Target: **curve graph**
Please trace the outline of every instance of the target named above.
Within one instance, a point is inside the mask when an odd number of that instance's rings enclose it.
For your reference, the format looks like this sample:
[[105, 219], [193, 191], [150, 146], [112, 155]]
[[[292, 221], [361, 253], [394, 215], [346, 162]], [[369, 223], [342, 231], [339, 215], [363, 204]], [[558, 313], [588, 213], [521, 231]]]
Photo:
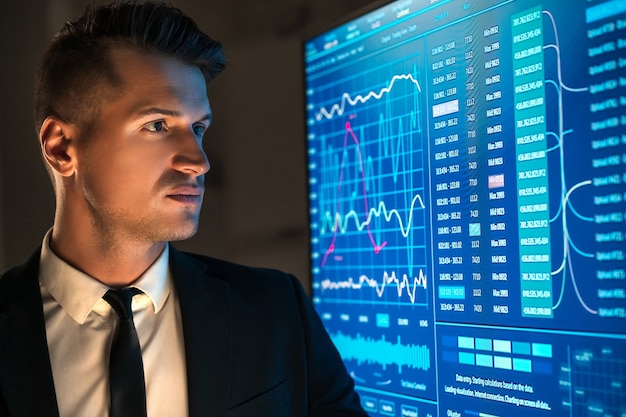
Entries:
[[[415, 194], [411, 201], [406, 219], [404, 219], [397, 208], [389, 209], [384, 200], [379, 201], [377, 207], [370, 208], [368, 192], [370, 188], [367, 173], [373, 173], [374, 169], [367, 169], [360, 143], [349, 121], [345, 123], [346, 131], [344, 138], [342, 157], [339, 167], [334, 211], [329, 209], [324, 212], [322, 223], [322, 232], [332, 232], [332, 238], [322, 260], [322, 266], [326, 265], [329, 256], [334, 252], [338, 235], [347, 233], [350, 227], [348, 221], [352, 219], [356, 230], [366, 234], [374, 252], [378, 253], [387, 245], [387, 241], [379, 241], [372, 233], [371, 225], [377, 218], [389, 223], [393, 220], [397, 221], [398, 230], [404, 238], [408, 237], [413, 222], [414, 210], [418, 208], [425, 209], [422, 194]], [[349, 164], [348, 149], [349, 142], [355, 145], [354, 152], [358, 170], [356, 186], [360, 186], [362, 194], [359, 203], [365, 218], [362, 222], [356, 208], [349, 208], [345, 214], [342, 213], [342, 200], [338, 198], [341, 194], [346, 174], [346, 169]], [[350, 192], [355, 198], [357, 194], [353, 188]], [[392, 166], [397, 169], [398, 163], [394, 161]], [[370, 160], [367, 165], [372, 165]], [[403, 144], [399, 140], [398, 145]]]
[[308, 89], [310, 106], [309, 129], [309, 149], [311, 180], [311, 210], [314, 282], [325, 282], [318, 289], [342, 299], [359, 299], [389, 304], [407, 302], [415, 306], [427, 306], [426, 285], [428, 274], [426, 265], [425, 194], [420, 97], [421, 91], [418, 56], [378, 66], [367, 73], [346, 71], [343, 81], [326, 84], [321, 79]]

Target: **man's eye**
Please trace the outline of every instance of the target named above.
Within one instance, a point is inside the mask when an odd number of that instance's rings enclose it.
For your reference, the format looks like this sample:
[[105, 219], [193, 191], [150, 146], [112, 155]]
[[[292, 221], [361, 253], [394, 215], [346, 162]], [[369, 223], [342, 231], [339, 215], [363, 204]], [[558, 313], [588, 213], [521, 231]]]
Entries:
[[201, 125], [197, 125], [193, 126], [193, 128], [194, 133], [198, 136], [202, 136], [204, 134], [205, 130], [205, 126]]
[[150, 122], [145, 125], [145, 129], [151, 132], [161, 132], [165, 130], [165, 124], [163, 121], [159, 120], [160, 121], [154, 121]]

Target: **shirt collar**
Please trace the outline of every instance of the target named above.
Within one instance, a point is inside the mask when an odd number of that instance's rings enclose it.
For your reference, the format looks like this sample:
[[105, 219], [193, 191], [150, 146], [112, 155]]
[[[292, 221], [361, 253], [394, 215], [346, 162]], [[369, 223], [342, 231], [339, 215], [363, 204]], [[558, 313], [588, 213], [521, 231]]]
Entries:
[[[40, 262], [40, 283], [52, 296], [59, 304], [67, 314], [80, 324], [84, 323], [89, 314], [110, 288], [97, 280], [73, 267], [59, 257], [50, 249], [49, 242], [52, 230], [51, 228], [46, 234], [43, 240]], [[148, 296], [155, 313], [159, 312], [165, 303], [171, 290], [171, 278], [169, 270], [169, 247], [167, 243], [162, 253], [132, 286], [138, 288]]]

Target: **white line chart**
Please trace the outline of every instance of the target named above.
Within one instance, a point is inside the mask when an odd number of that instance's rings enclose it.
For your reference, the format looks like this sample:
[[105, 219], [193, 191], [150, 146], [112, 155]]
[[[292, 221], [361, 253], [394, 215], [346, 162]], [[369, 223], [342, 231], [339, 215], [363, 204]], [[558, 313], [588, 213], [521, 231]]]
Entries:
[[375, 91], [370, 91], [364, 95], [357, 95], [353, 97], [348, 93], [346, 91], [341, 97], [340, 103], [332, 105], [329, 110], [324, 107], [322, 107], [316, 115], [317, 122], [325, 118], [327, 119], [331, 119], [336, 116], [340, 116], [344, 114], [346, 108], [346, 104], [353, 106], [365, 103], [371, 99], [378, 100], [390, 92], [398, 80], [408, 80], [414, 84], [418, 92], [421, 92], [421, 88], [419, 83], [412, 74], [396, 74], [391, 79], [388, 85], [377, 92]]
[[418, 288], [426, 290], [427, 286], [427, 278], [424, 274], [423, 270], [420, 269], [418, 276], [411, 278], [406, 274], [403, 274], [401, 278], [397, 277], [395, 271], [390, 274], [386, 271], [383, 272], [382, 282], [362, 274], [356, 281], [351, 277], [343, 281], [333, 281], [328, 279], [321, 281], [321, 286], [322, 290], [330, 290], [347, 289], [360, 290], [364, 288], [373, 288], [379, 298], [383, 297], [388, 286], [395, 287], [398, 298], [402, 297], [405, 291], [412, 304], [416, 304], [416, 293]]

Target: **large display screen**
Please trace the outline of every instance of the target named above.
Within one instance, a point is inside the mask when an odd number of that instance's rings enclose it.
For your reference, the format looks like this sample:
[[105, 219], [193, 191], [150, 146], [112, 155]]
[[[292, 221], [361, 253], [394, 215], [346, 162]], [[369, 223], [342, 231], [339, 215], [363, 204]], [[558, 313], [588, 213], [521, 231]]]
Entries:
[[315, 306], [355, 382], [365, 408], [371, 416], [431, 417], [555, 416], [626, 417], [626, 0], [402, 0], [375, 6], [305, 40], [303, 47], [307, 129], [312, 289]]

